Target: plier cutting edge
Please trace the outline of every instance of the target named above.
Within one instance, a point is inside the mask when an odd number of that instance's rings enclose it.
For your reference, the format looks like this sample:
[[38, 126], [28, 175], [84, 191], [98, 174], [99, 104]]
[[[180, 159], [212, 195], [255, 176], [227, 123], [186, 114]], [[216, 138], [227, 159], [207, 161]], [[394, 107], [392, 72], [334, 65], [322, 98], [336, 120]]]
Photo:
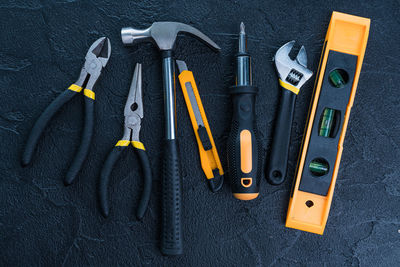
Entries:
[[143, 190], [140, 202], [136, 214], [137, 219], [142, 219], [149, 203], [152, 183], [152, 177], [150, 163], [144, 146], [139, 137], [141, 122], [143, 115], [142, 86], [142, 66], [138, 63], [136, 65], [131, 86], [124, 111], [125, 120], [124, 127], [124, 131], [122, 139], [118, 141], [108, 156], [105, 162], [100, 175], [99, 190], [100, 207], [103, 216], [108, 218], [109, 212], [108, 187], [110, 180], [110, 175], [113, 167], [123, 150], [131, 144], [135, 149], [142, 167], [144, 182]]
[[83, 94], [85, 97], [85, 122], [82, 135], [81, 143], [77, 153], [68, 171], [64, 181], [65, 185], [72, 184], [80, 170], [87, 156], [89, 149], [93, 133], [94, 117], [94, 105], [95, 95], [93, 88], [97, 81], [100, 75], [102, 70], [106, 65], [109, 59], [111, 52], [111, 47], [109, 39], [105, 37], [101, 37], [91, 45], [86, 55], [84, 66], [83, 66], [78, 80], [56, 98], [44, 111], [36, 122], [30, 133], [22, 158], [22, 164], [25, 166], [31, 162], [35, 148], [43, 131], [50, 120], [59, 109], [66, 103], [83, 90]]

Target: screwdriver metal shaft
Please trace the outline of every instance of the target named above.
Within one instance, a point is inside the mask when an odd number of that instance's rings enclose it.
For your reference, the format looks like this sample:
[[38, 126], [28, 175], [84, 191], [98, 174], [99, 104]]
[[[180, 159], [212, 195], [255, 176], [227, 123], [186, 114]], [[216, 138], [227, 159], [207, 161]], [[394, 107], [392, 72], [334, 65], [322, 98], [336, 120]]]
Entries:
[[252, 85], [250, 60], [251, 61], [249, 54], [247, 54], [247, 40], [246, 36], [244, 23], [242, 22], [240, 25], [239, 41], [239, 45], [238, 52], [236, 59], [237, 60], [236, 64], [237, 68], [236, 73], [236, 84], [237, 86], [248, 85]]

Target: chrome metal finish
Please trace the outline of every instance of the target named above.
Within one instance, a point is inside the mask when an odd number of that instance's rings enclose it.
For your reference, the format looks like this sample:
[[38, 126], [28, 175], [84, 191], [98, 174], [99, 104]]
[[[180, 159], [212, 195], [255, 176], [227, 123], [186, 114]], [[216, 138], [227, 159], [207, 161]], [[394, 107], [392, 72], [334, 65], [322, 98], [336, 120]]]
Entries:
[[140, 141], [139, 136], [141, 125], [141, 120], [143, 117], [143, 111], [142, 88], [142, 65], [137, 62], [135, 69], [131, 85], [126, 104], [124, 110], [125, 121], [124, 126], [124, 134], [122, 140], [136, 141]]
[[172, 57], [166, 57], [162, 59], [163, 75], [164, 100], [165, 126], [165, 137], [170, 140], [176, 138], [176, 125], [175, 94], [175, 86], [174, 82], [175, 72]]
[[252, 85], [251, 70], [251, 61], [250, 57], [247, 53], [247, 39], [245, 31], [245, 27], [243, 22], [242, 21], [240, 25], [239, 42], [238, 53], [236, 57], [236, 85], [239, 86], [243, 86]]
[[187, 33], [195, 37], [206, 44], [211, 48], [215, 50], [220, 50], [220, 47], [204, 34], [195, 28], [186, 24], [175, 22], [155, 22], [148, 28], [143, 30], [137, 29], [130, 27], [122, 28], [121, 33], [122, 42], [126, 45], [131, 45], [137, 40], [144, 40], [150, 38], [155, 42], [160, 50], [172, 50], [174, 46], [176, 38], [178, 33], [182, 32]]
[[300, 89], [305, 82], [312, 76], [313, 72], [307, 68], [307, 57], [305, 48], [302, 46], [295, 60], [293, 60], [288, 56], [293, 47], [295, 41], [290, 41], [281, 47], [276, 53], [274, 59], [277, 71], [280, 79], [285, 82], [290, 82], [294, 76], [296, 81], [296, 85], [291, 83], [295, 87]]

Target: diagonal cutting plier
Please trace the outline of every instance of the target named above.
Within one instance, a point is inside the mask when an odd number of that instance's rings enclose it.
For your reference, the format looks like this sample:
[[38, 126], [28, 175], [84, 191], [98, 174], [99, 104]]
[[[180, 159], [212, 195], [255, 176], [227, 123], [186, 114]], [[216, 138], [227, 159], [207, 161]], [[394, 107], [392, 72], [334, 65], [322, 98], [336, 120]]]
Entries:
[[99, 190], [99, 195], [101, 212], [104, 217], [108, 217], [110, 208], [109, 209], [108, 188], [110, 180], [110, 175], [113, 167], [122, 152], [131, 144], [134, 148], [139, 159], [142, 169], [144, 180], [143, 190], [140, 202], [136, 214], [137, 219], [142, 219], [149, 203], [152, 183], [152, 177], [150, 163], [144, 146], [139, 137], [141, 125], [141, 120], [143, 116], [142, 85], [142, 66], [138, 63], [136, 65], [131, 86], [125, 107], [124, 112], [125, 121], [124, 126], [124, 131], [122, 139], [118, 141], [108, 156], [105, 162], [100, 175]]
[[65, 185], [71, 185], [81, 168], [87, 156], [89, 149], [93, 132], [94, 114], [94, 106], [95, 94], [93, 88], [99, 77], [103, 68], [105, 67], [109, 59], [111, 52], [111, 47], [109, 39], [105, 37], [101, 37], [92, 44], [87, 53], [85, 58], [85, 62], [80, 74], [78, 80], [56, 98], [44, 111], [34, 125], [28, 138], [22, 158], [22, 164], [25, 166], [31, 162], [35, 148], [43, 131], [50, 120], [61, 107], [75, 96], [79, 94], [83, 91], [85, 102], [85, 122], [82, 135], [81, 143], [76, 155], [68, 171], [64, 181]]

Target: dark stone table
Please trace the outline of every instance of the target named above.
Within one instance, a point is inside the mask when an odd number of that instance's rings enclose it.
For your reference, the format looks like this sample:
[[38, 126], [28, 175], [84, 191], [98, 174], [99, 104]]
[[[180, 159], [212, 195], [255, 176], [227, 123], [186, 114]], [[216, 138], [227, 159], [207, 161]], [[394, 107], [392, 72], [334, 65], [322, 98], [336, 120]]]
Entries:
[[[400, 262], [400, 202], [399, 163], [400, 155], [399, 90], [400, 48], [399, 44], [400, 14], [399, 1], [185, 1], [146, 1], [3, 0], [0, 4], [1, 31], [0, 38], [0, 156], [0, 261], [3, 266], [285, 266], [394, 266]], [[260, 196], [252, 202], [242, 202], [232, 198], [228, 181], [219, 193], [210, 193], [201, 168], [194, 135], [181, 90], [177, 87], [178, 134], [182, 164], [183, 190], [184, 256], [164, 258], [159, 251], [162, 141], [164, 125], [160, 56], [154, 44], [142, 44], [126, 49], [120, 39], [120, 29], [125, 26], [145, 28], [155, 21], [178, 21], [192, 25], [207, 34], [223, 48], [218, 55], [191, 37], [181, 37], [177, 42], [176, 57], [185, 61], [194, 73], [223, 164], [226, 170], [226, 143], [229, 130], [231, 110], [228, 88], [233, 82], [233, 56], [236, 52], [239, 23], [244, 20], [249, 37], [248, 48], [253, 57], [253, 77], [260, 90], [257, 100], [258, 127], [261, 134], [264, 159], [269, 150], [273, 123], [279, 97], [277, 77], [272, 59], [277, 49], [287, 41], [294, 39], [306, 47], [312, 70], [316, 71], [332, 10], [371, 18], [370, 36], [350, 121], [331, 211], [323, 237], [284, 227], [290, 189], [312, 92], [314, 78], [303, 87], [297, 101], [290, 152], [289, 177], [281, 186], [270, 186], [263, 177]], [[77, 78], [87, 49], [100, 36], [110, 37], [112, 45], [111, 58], [96, 87], [95, 132], [89, 156], [75, 184], [66, 188], [62, 181], [79, 144], [83, 122], [83, 99], [79, 96], [63, 107], [48, 126], [38, 145], [33, 164], [25, 168], [20, 167], [20, 159], [26, 139], [32, 126], [45, 107]], [[122, 135], [123, 109], [136, 62], [143, 63], [144, 116], [141, 137], [148, 150], [153, 172], [153, 188], [148, 212], [143, 221], [136, 221], [134, 212], [139, 200], [142, 183], [141, 170], [134, 152], [130, 151], [123, 156], [112, 174], [111, 189], [112, 209], [110, 218], [104, 220], [99, 213], [96, 191], [100, 169], [109, 151]]]

